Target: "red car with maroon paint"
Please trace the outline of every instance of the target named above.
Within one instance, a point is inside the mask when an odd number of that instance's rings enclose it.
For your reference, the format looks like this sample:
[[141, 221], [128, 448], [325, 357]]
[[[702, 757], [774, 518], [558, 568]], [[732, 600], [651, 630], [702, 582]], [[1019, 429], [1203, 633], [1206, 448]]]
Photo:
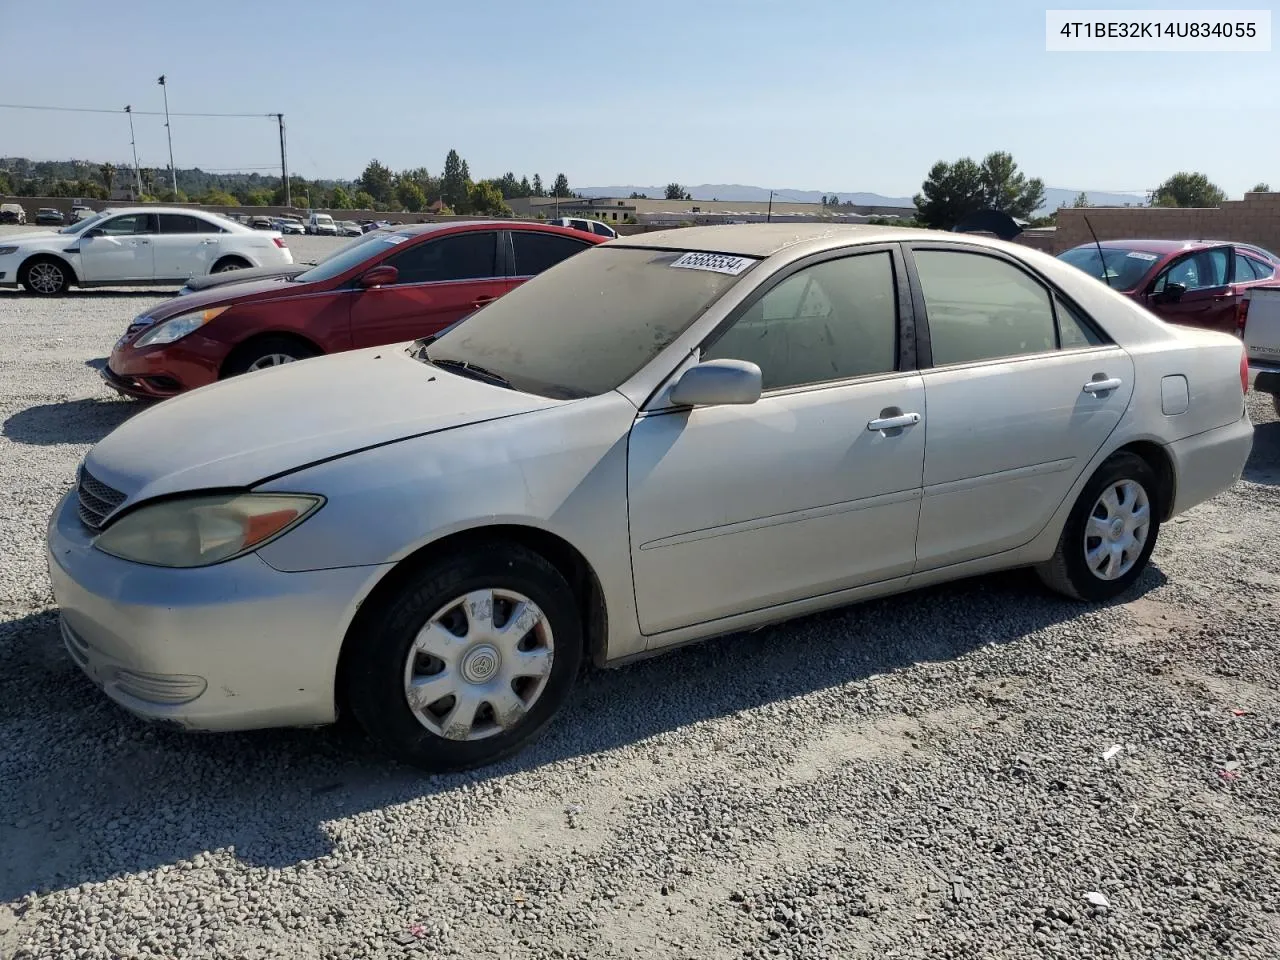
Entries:
[[104, 380], [119, 392], [139, 398], [161, 399], [235, 375], [317, 355], [412, 340], [435, 334], [551, 266], [607, 238], [550, 225], [515, 221], [473, 221], [464, 223], [432, 223], [371, 232], [305, 272], [232, 282], [174, 298], [135, 320], [115, 346], [103, 371]]
[[1247, 304], [1245, 294], [1251, 286], [1279, 286], [1280, 258], [1265, 249], [1251, 245], [1221, 241], [1190, 241], [1131, 239], [1082, 244], [1057, 256], [1095, 277], [1142, 304], [1166, 322], [1207, 328], [1234, 334], [1243, 329]]

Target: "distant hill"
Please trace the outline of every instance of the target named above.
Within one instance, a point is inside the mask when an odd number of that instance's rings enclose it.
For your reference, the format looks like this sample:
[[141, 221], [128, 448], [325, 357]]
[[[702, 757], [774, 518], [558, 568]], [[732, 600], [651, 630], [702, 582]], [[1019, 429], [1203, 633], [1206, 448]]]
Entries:
[[[684, 186], [695, 200], [710, 200], [756, 202], [768, 202], [771, 188], [738, 184], [699, 184]], [[663, 199], [666, 186], [615, 185], [611, 186], [574, 188], [576, 192], [588, 197], [628, 197], [633, 193], [640, 193], [654, 199]], [[913, 206], [911, 197], [892, 197], [870, 192], [848, 191], [829, 191], [826, 195], [834, 194], [841, 200], [867, 206], [894, 206], [909, 207]], [[1137, 194], [1121, 194], [1096, 191], [1085, 191], [1092, 206], [1143, 206], [1146, 202], [1145, 196]], [[1077, 189], [1046, 187], [1044, 204], [1037, 214], [1047, 214], [1059, 207], [1072, 204], [1081, 191]], [[774, 200], [817, 203], [824, 196], [824, 192], [789, 188], [774, 189]]]

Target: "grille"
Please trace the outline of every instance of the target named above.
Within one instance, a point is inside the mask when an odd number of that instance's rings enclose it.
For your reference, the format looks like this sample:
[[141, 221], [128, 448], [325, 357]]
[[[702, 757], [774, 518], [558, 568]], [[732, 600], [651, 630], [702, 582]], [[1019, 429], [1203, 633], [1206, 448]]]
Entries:
[[105, 518], [117, 508], [126, 498], [126, 494], [111, 487], [95, 478], [82, 466], [79, 472], [77, 491], [78, 495], [78, 510], [81, 521], [90, 528], [96, 530], [100, 528]]

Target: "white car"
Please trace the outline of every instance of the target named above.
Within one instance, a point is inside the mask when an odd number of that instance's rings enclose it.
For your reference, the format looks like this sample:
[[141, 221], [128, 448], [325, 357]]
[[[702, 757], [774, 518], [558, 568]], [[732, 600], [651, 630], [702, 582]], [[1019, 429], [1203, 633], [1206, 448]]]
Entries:
[[56, 231], [31, 232], [0, 237], [0, 287], [22, 287], [32, 294], [59, 295], [72, 286], [86, 287], [116, 285], [173, 285], [194, 277], [231, 270], [292, 264], [292, 255], [279, 232], [254, 230], [216, 214], [179, 208], [146, 207], [107, 210]]
[[591, 219], [568, 217], [560, 217], [546, 221], [551, 224], [611, 238], [615, 238], [619, 235], [612, 227], [600, 221]]
[[306, 233], [316, 235], [327, 235], [334, 236], [338, 235], [338, 227], [331, 215], [316, 213], [312, 213], [306, 226]]
[[[166, 401], [130, 419], [91, 450], [49, 524], [47, 558], [68, 654], [116, 701], [138, 714], [199, 729], [325, 724], [346, 708], [389, 751], [432, 770], [476, 766], [513, 752], [545, 726], [564, 702], [584, 660], [612, 666], [690, 642], [861, 600], [1002, 569], [1033, 566], [1053, 590], [1094, 603], [1119, 597], [1142, 575], [1162, 524], [1238, 480], [1254, 439], [1244, 400], [1247, 370], [1241, 341], [1227, 334], [1169, 325], [1075, 267], [1028, 248], [961, 234], [865, 226], [763, 224], [679, 229], [608, 241], [566, 258], [429, 341], [346, 352], [265, 369]], [[851, 650], [880, 638], [849, 636]]]

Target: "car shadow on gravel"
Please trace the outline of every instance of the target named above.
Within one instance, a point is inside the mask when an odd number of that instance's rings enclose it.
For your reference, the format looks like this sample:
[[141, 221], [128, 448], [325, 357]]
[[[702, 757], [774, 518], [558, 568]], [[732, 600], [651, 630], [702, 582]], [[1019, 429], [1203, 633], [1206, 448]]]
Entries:
[[1280, 419], [1262, 423], [1255, 423], [1253, 446], [1249, 457], [1242, 473], [1242, 478], [1248, 482], [1267, 485], [1280, 485]]
[[[139, 721], [113, 704], [80, 673], [60, 645], [54, 611], [0, 623], [0, 825], [0, 901], [188, 860], [203, 852], [231, 848], [238, 859], [254, 866], [284, 867], [331, 854], [341, 842], [342, 818], [440, 794], [445, 803], [464, 802], [471, 784], [625, 747], [677, 729], [924, 663], [957, 659], [985, 645], [1015, 643], [1044, 628], [1098, 609], [1049, 594], [1027, 573], [983, 577], [836, 610], [749, 633], [720, 638], [616, 670], [592, 670], [582, 679], [571, 702], [542, 739], [499, 765], [467, 774], [431, 777], [384, 759], [358, 734], [342, 726], [316, 731], [269, 731], [240, 734], [188, 734]], [[1124, 600], [1128, 601], [1166, 582], [1153, 565]]]
[[13, 301], [44, 302], [49, 299], [102, 299], [125, 298], [155, 298], [178, 293], [181, 284], [170, 287], [155, 287], [122, 289], [102, 288], [78, 289], [74, 288], [63, 293], [54, 298], [32, 297], [20, 291], [10, 291], [0, 295], [0, 303]]
[[145, 404], [131, 400], [104, 398], [100, 399], [84, 399], [32, 406], [16, 412], [6, 419], [0, 431], [6, 438], [16, 443], [36, 445], [81, 444], [95, 444], [135, 414], [146, 408]]

